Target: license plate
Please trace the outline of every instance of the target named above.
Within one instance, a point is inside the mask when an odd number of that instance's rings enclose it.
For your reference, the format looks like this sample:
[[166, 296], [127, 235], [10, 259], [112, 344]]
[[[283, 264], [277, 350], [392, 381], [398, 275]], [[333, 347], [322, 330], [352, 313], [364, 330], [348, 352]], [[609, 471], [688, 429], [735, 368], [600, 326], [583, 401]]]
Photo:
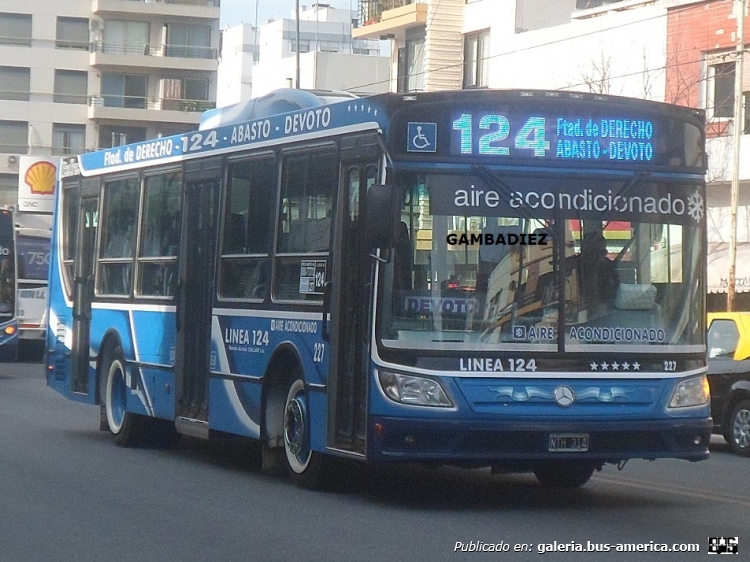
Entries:
[[551, 452], [584, 452], [588, 451], [589, 443], [589, 435], [585, 433], [556, 433], [554, 434], [550, 434], [548, 450]]

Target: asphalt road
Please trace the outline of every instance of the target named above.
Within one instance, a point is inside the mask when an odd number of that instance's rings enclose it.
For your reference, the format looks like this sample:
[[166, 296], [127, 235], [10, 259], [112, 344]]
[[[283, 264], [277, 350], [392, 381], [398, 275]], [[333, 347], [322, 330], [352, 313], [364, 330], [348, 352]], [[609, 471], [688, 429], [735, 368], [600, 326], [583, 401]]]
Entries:
[[[353, 470], [333, 492], [300, 491], [288, 481], [259, 474], [257, 448], [235, 440], [213, 443], [185, 439], [175, 450], [123, 449], [113, 445], [107, 433], [98, 431], [98, 408], [69, 402], [45, 386], [41, 364], [0, 364], [0, 560], [10, 562], [39, 561], [271, 561], [440, 561], [467, 558], [483, 560], [697, 560], [707, 556], [708, 536], [739, 536], [739, 560], [750, 552], [750, 485], [750, 460], [733, 456], [721, 440], [715, 440], [710, 460], [696, 464], [679, 461], [631, 461], [622, 472], [609, 465], [581, 490], [548, 492], [530, 475], [491, 476], [487, 470], [431, 469], [408, 466], [371, 470]], [[700, 553], [614, 552], [614, 544], [650, 544], [699, 544]], [[607, 553], [538, 552], [557, 542], [556, 548], [592, 543], [613, 545]], [[510, 552], [454, 552], [456, 542], [469, 543], [508, 544]], [[513, 552], [515, 545], [529, 545], [530, 552]]]

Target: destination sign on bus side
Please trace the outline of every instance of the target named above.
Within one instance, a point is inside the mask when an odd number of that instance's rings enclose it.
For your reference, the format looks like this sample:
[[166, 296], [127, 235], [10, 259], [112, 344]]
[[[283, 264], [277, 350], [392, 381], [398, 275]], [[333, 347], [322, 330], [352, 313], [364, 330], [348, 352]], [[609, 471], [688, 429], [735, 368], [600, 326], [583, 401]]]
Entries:
[[247, 122], [222, 126], [218, 128], [192, 132], [116, 147], [101, 151], [84, 154], [79, 157], [83, 175], [100, 169], [113, 170], [129, 169], [147, 163], [165, 163], [191, 155], [198, 155], [214, 151], [230, 151], [264, 142], [270, 142], [358, 124], [377, 122], [379, 108], [362, 100], [344, 102], [305, 109], [285, 114], [252, 120]]

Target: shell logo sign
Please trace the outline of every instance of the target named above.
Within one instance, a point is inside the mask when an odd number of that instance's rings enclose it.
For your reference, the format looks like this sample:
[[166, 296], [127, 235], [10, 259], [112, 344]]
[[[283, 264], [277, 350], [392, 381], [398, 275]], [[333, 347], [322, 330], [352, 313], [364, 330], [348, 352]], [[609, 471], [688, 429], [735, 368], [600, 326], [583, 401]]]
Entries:
[[24, 179], [25, 183], [29, 186], [32, 194], [42, 194], [49, 195], [54, 193], [57, 169], [55, 165], [47, 161], [38, 161], [30, 166], [26, 172]]
[[19, 160], [18, 212], [49, 213], [53, 211], [55, 187], [57, 178], [58, 160], [27, 156], [21, 156]]

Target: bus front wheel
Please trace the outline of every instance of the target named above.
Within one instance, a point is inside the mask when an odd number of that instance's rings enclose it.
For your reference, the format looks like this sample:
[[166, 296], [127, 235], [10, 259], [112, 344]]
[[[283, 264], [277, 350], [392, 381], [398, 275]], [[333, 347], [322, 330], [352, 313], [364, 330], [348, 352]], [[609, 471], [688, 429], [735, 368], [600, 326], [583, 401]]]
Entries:
[[143, 434], [143, 421], [142, 417], [127, 411], [126, 406], [128, 392], [124, 361], [120, 345], [108, 350], [104, 360], [102, 373], [106, 378], [104, 389], [103, 403], [106, 417], [107, 427], [113, 436], [115, 443], [121, 446], [133, 446], [138, 445], [142, 442]]
[[323, 486], [327, 465], [327, 458], [320, 453], [312, 451], [310, 440], [311, 429], [310, 425], [309, 404], [305, 393], [304, 380], [296, 379], [291, 384], [288, 391], [284, 411], [283, 431], [285, 456], [289, 473], [292, 479], [298, 486], [308, 489], [317, 489]]

